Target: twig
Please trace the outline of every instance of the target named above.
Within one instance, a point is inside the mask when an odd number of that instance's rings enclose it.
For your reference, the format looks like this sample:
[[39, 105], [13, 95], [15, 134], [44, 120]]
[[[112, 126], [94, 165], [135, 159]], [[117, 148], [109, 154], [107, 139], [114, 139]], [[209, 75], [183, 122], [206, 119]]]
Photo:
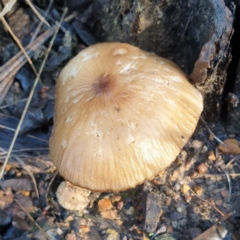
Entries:
[[[196, 176], [193, 178], [203, 178], [201, 177], [211, 178], [226, 177], [226, 175], [224, 174], [203, 174], [201, 175]], [[229, 176], [234, 177], [240, 177], [240, 173], [228, 173]]]
[[240, 160], [240, 154], [237, 155], [236, 155], [226, 164], [226, 168], [227, 168], [235, 161]]
[[10, 27], [6, 21], [4, 17], [1, 18], [1, 19], [3, 23], [7, 29], [8, 31], [11, 35], [14, 40], [18, 46], [24, 54], [33, 71], [36, 76], [38, 75], [36, 74], [38, 74], [36, 69], [35, 66], [34, 66], [32, 61], [23, 47], [21, 43], [17, 37], [13, 32]]
[[16, 1], [17, 0], [11, 0], [7, 3], [6, 3], [1, 13], [0, 14], [0, 19], [6, 14], [10, 11], [11, 11], [12, 7], [15, 5]]
[[35, 190], [37, 198], [38, 200], [39, 196], [39, 192], [38, 190], [36, 181], [33, 174], [32, 173], [29, 169], [24, 163], [21, 159], [20, 157], [16, 156], [13, 157], [18, 161], [18, 162], [23, 169], [27, 171], [27, 172], [31, 178], [34, 185]]
[[[23, 53], [21, 51], [17, 54], [6, 63], [2, 66], [0, 68], [0, 103], [2, 101], [11, 85], [14, 76], [18, 71], [25, 63], [26, 59]], [[33, 55], [35, 50], [51, 37], [54, 32], [57, 26], [53, 26], [40, 36], [32, 43], [28, 45], [25, 49], [29, 56]]]
[[26, 210], [22, 205], [17, 199], [18, 198], [14, 198], [14, 200], [26, 214], [28, 217], [35, 225], [41, 232], [47, 240], [51, 240], [51, 239], [48, 235], [39, 225]]
[[58, 173], [58, 171], [56, 170], [48, 185], [45, 193], [45, 201], [47, 204], [47, 198], [49, 190], [52, 184]]
[[219, 213], [223, 216], [225, 216], [225, 214], [218, 209], [215, 205], [214, 202], [210, 202], [204, 199], [199, 196], [190, 188], [190, 190], [196, 197], [209, 204]]
[[[39, 31], [40, 31], [41, 27], [42, 27], [43, 21], [40, 21], [31, 39], [29, 43], [33, 42], [37, 36]], [[44, 18], [46, 17], [50, 10], [53, 2], [53, 0], [50, 0], [47, 8], [45, 13], [44, 14]]]
[[[24, 152], [29, 151], [46, 151], [50, 149], [48, 148], [23, 148], [25, 149], [13, 150], [12, 149], [12, 153]], [[0, 156], [2, 156], [7, 155], [7, 151], [2, 151], [1, 153], [0, 151]]]
[[[36, 78], [31, 90], [28, 100], [26, 104], [19, 122], [17, 127], [13, 138], [10, 146], [8, 152], [7, 156], [4, 162], [0, 172], [0, 179], [2, 178], [4, 171], [5, 168], [12, 151], [17, 137], [22, 124], [28, 108], [36, 87], [41, 74], [43, 69], [45, 65], [45, 63], [48, 57], [53, 44], [59, 29], [59, 25], [58, 27], [57, 25], [56, 30], [51, 40], [48, 48], [46, 52], [45, 56], [41, 65], [39, 71], [37, 78]], [[65, 8], [61, 19], [60, 22], [60, 26], [62, 22], [65, 15], [67, 11], [67, 9]]]
[[20, 100], [19, 100], [10, 104], [8, 104], [0, 106], [0, 109], [3, 109], [14, 105], [24, 101], [27, 101], [27, 99], [22, 99]]
[[[2, 66], [0, 68], [0, 103], [4, 98], [8, 91], [12, 83], [13, 79], [13, 78], [20, 68], [25, 64], [26, 60], [26, 59], [24, 55], [21, 51], [17, 54], [6, 63]], [[28, 45], [25, 49], [29, 56], [31, 57], [34, 53], [35, 50], [39, 48], [42, 44], [50, 38], [54, 32], [57, 26], [61, 26], [57, 23], [56, 25], [50, 28], [36, 39], [36, 40]], [[77, 13], [78, 12], [73, 12], [73, 13], [65, 18], [64, 21], [69, 21], [76, 17]]]
[[210, 133], [210, 135], [211, 133], [213, 137], [221, 144], [226, 147], [226, 144], [219, 139], [211, 130], [207, 125], [204, 119], [202, 117], [200, 118], [201, 120], [204, 124], [207, 129]]
[[[48, 143], [48, 141], [44, 139], [39, 138], [33, 135], [27, 134], [28, 135], [24, 135], [34, 139], [36, 139], [40, 141]], [[0, 128], [1, 128], [14, 132], [16, 131], [16, 129], [8, 127], [5, 126], [0, 124]]]
[[231, 184], [231, 180], [227, 171], [226, 171], [220, 167], [219, 168], [226, 176], [228, 183], [228, 188], [229, 186], [228, 193], [228, 199], [226, 200], [230, 201], [232, 190]]
[[48, 27], [50, 27], [49, 23], [45, 20], [37, 10], [30, 0], [26, 0], [26, 1], [29, 5], [33, 11], [41, 21], [45, 23]]

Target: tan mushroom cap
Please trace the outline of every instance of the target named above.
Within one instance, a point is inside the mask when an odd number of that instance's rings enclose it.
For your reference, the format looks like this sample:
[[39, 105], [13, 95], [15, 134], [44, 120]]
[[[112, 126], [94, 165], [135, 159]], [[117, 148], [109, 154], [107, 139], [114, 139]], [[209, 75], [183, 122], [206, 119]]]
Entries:
[[72, 59], [62, 71], [57, 82], [54, 127], [50, 143], [50, 155], [61, 176], [75, 185], [95, 191], [119, 191], [134, 187], [145, 180], [150, 179], [171, 164], [189, 139], [194, 131], [203, 108], [203, 101], [202, 96], [188, 81], [184, 73], [173, 63], [152, 53], [148, 53], [128, 44], [118, 43], [101, 43], [85, 49]]

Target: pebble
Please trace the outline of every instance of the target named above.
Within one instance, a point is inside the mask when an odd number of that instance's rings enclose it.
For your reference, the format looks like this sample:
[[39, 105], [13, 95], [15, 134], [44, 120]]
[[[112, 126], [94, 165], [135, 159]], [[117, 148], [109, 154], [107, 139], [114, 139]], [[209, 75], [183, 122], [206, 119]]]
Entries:
[[213, 151], [210, 151], [208, 154], [208, 159], [212, 161], [215, 161], [216, 159], [216, 157]]
[[74, 231], [72, 231], [72, 232], [67, 234], [65, 238], [65, 240], [77, 240], [77, 237]]
[[237, 155], [235, 154], [240, 154], [240, 149], [239, 142], [235, 139], [226, 139], [224, 142], [226, 146], [224, 146], [221, 144], [220, 143], [218, 147], [223, 153], [232, 154]]
[[131, 206], [127, 209], [124, 209], [124, 213], [127, 215], [134, 215], [135, 209], [133, 206]]
[[186, 184], [182, 184], [180, 189], [181, 193], [186, 194], [189, 190], [190, 189], [189, 185]]
[[196, 169], [199, 174], [203, 174], [207, 172], [208, 170], [208, 168], [205, 163], [202, 163], [198, 165]]
[[186, 202], [190, 202], [192, 198], [190, 195], [187, 195], [184, 197]]
[[81, 231], [85, 232], [86, 233], [90, 232], [91, 231], [90, 227], [89, 227], [85, 225], [81, 225], [80, 227]]
[[100, 212], [103, 219], [104, 218], [111, 219], [114, 220], [112, 219], [117, 219], [118, 216], [117, 211], [118, 210], [106, 210], [108, 211], [104, 211]]
[[3, 209], [10, 205], [13, 201], [13, 194], [11, 190], [11, 188], [7, 188], [6, 191], [4, 191], [0, 190], [0, 209]]
[[119, 195], [114, 195], [111, 199], [112, 203], [117, 202], [119, 202], [121, 200], [121, 196]]
[[117, 204], [117, 209], [120, 210], [123, 208], [124, 204], [124, 202], [123, 201], [119, 201]]
[[178, 181], [174, 186], [174, 189], [177, 191], [179, 191], [181, 187], [181, 185]]
[[108, 228], [106, 231], [106, 232], [108, 235], [106, 239], [107, 240], [120, 240], [120, 236], [118, 232], [112, 229]]
[[195, 192], [197, 196], [201, 196], [203, 193], [203, 188], [200, 186], [197, 185], [193, 187], [193, 191]]
[[84, 209], [88, 206], [89, 202], [88, 196], [90, 195], [91, 191], [90, 191], [86, 189], [75, 186], [70, 183], [66, 181], [63, 181], [59, 186], [56, 193], [58, 200], [61, 206], [66, 209], [70, 210], [74, 210], [79, 211], [79, 213], [84, 211]]
[[202, 142], [198, 140], [193, 140], [192, 142], [192, 146], [194, 149], [198, 149], [202, 148]]
[[224, 190], [220, 192], [222, 193], [221, 194], [223, 198], [227, 197], [228, 195], [228, 191]]
[[111, 200], [107, 198], [104, 198], [98, 201], [98, 209], [100, 212], [105, 211], [107, 211], [113, 209], [113, 206]]

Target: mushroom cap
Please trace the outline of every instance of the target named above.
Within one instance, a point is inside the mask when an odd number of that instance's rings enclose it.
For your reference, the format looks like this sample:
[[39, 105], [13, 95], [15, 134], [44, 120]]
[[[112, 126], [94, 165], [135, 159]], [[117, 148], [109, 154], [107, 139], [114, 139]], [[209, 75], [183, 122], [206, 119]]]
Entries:
[[171, 164], [189, 139], [194, 131], [203, 108], [203, 102], [202, 95], [189, 83], [185, 74], [173, 63], [152, 53], [146, 52], [128, 44], [122, 43], [100, 43], [87, 48], [82, 51], [67, 64], [59, 75], [56, 87], [56, 96], [54, 126], [50, 142], [50, 156], [57, 168], [61, 176], [75, 185], [95, 191], [119, 191], [134, 187], [147, 179], [152, 178]]

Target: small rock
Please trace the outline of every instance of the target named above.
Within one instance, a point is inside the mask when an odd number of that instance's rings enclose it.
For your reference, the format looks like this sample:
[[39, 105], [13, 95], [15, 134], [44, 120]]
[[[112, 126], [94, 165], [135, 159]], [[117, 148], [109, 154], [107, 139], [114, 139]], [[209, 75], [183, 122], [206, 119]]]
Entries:
[[202, 152], [203, 154], [207, 152], [208, 150], [208, 148], [205, 144], [202, 148], [201, 154]]
[[189, 185], [186, 184], [182, 184], [180, 189], [181, 193], [186, 194], [189, 190], [190, 189]]
[[181, 184], [178, 182], [176, 182], [175, 186], [174, 184], [174, 189], [177, 191], [179, 191], [181, 187]]
[[216, 157], [213, 151], [210, 151], [208, 154], [208, 159], [212, 161], [215, 161], [216, 159]]
[[13, 201], [13, 195], [11, 189], [12, 188], [7, 188], [6, 191], [4, 191], [0, 190], [0, 209], [3, 209], [10, 205]]
[[128, 209], [124, 209], [124, 213], [127, 215], [134, 215], [135, 210], [133, 206], [130, 206]]
[[108, 235], [106, 239], [107, 240], [120, 240], [120, 236], [118, 232], [112, 229], [108, 228], [106, 231], [106, 232]]
[[232, 154], [237, 155], [235, 154], [240, 154], [240, 149], [239, 142], [235, 139], [226, 139], [224, 142], [226, 146], [223, 146], [221, 143], [218, 147], [223, 153]]
[[77, 240], [77, 237], [74, 231], [72, 231], [72, 232], [67, 234], [65, 238], [65, 240]]
[[117, 209], [120, 210], [123, 208], [124, 204], [124, 202], [123, 201], [119, 201], [117, 204]]
[[209, 140], [212, 141], [214, 140], [214, 135], [212, 134], [209, 135]]
[[198, 149], [202, 148], [202, 142], [198, 140], [193, 140], [192, 142], [192, 146], [194, 149]]
[[170, 197], [166, 197], [165, 202], [164, 200], [164, 204], [167, 206], [170, 206], [171, 202], [171, 198]]
[[196, 169], [199, 174], [203, 174], [207, 172], [208, 170], [208, 166], [207, 168], [206, 164], [202, 163], [198, 165]]
[[224, 191], [221, 191], [221, 194], [223, 198], [229, 197], [228, 196], [228, 192], [226, 190], [222, 190]]
[[63, 181], [59, 186], [56, 194], [59, 202], [62, 207], [69, 210], [76, 210], [80, 212], [83, 212], [86, 207], [88, 206], [89, 202], [88, 196], [90, 195], [91, 191], [90, 191], [86, 189], [75, 186], [70, 183], [66, 181]]
[[159, 219], [162, 213], [161, 202], [161, 198], [159, 194], [153, 193], [147, 193], [146, 200], [144, 208], [143, 207], [145, 217], [144, 228], [146, 231], [147, 232], [155, 232], [159, 221]]
[[197, 196], [201, 196], [203, 193], [203, 188], [200, 186], [197, 185], [193, 187], [193, 191], [195, 192]]
[[195, 171], [194, 171], [190, 173], [189, 176], [191, 178], [196, 178], [198, 175], [199, 174]]
[[186, 202], [190, 202], [192, 198], [190, 195], [187, 195], [184, 197]]
[[101, 213], [100, 211], [102, 218], [113, 219], [111, 220], [116, 219], [117, 219], [118, 215], [117, 212], [118, 211], [114, 209], [115, 210], [102, 211]]
[[80, 227], [81, 231], [85, 232], [86, 233], [90, 232], [91, 231], [90, 227], [89, 227], [85, 225], [81, 225]]
[[121, 196], [119, 195], [114, 195], [111, 199], [112, 203], [117, 202], [119, 202], [121, 200]]
[[105, 211], [107, 211], [113, 209], [113, 206], [111, 200], [107, 198], [104, 198], [98, 201], [98, 209], [100, 212]]

